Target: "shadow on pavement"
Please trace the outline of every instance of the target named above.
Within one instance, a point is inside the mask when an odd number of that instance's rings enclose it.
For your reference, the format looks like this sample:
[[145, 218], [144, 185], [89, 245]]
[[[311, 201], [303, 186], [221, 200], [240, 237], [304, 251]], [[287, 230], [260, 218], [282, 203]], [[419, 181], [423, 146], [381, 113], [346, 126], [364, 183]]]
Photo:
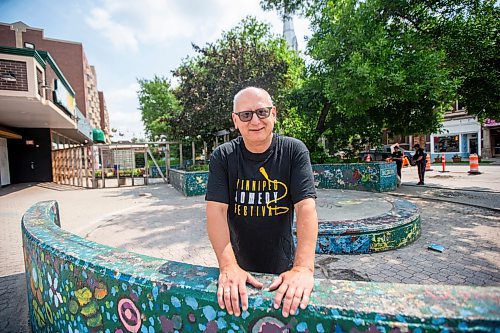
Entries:
[[26, 285], [25, 273], [19, 273], [1, 277], [0, 278], [0, 332], [9, 332], [20, 333], [31, 332], [28, 316], [27, 294]]

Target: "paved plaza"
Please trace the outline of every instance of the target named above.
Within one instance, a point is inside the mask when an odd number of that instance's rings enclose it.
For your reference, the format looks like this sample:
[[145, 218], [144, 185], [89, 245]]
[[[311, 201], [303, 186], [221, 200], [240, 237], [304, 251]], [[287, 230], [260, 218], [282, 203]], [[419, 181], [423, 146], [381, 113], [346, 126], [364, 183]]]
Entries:
[[[28, 320], [20, 222], [23, 213], [35, 202], [46, 200], [55, 200], [59, 202], [62, 228], [97, 242], [160, 258], [216, 267], [216, 260], [205, 232], [204, 203], [203, 196], [185, 198], [169, 185], [159, 184], [144, 186], [87, 190], [45, 183], [41, 184], [19, 184], [0, 189], [0, 220], [2, 224], [0, 239], [0, 332], [28, 332]], [[441, 284], [491, 286], [500, 286], [500, 165], [481, 165], [482, 175], [467, 175], [468, 165], [448, 166], [449, 173], [438, 173], [439, 166], [432, 166], [435, 170], [426, 174], [426, 186], [416, 186], [417, 174], [415, 167], [403, 169], [403, 186], [382, 196], [399, 196], [414, 203], [420, 208], [422, 223], [422, 235], [418, 240], [406, 247], [391, 251], [361, 255], [316, 255], [316, 276], [321, 278], [425, 284]], [[445, 249], [443, 253], [427, 250], [428, 245], [433, 243], [443, 245]]]

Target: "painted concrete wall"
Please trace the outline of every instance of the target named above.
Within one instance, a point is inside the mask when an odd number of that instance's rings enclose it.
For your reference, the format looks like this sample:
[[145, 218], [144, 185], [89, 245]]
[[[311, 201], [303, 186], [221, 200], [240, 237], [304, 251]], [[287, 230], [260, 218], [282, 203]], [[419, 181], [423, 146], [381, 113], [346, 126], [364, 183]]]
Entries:
[[[421, 231], [421, 224], [420, 215], [416, 206], [412, 203], [406, 200], [390, 198], [392, 205], [392, 209], [383, 214], [360, 220], [320, 221], [318, 227], [318, 238], [316, 248], [316, 253], [321, 254], [356, 254], [380, 252], [396, 249], [408, 245], [420, 237]], [[294, 234], [296, 234], [295, 225], [294, 227]]]
[[[325, 164], [313, 165], [313, 167], [316, 188], [335, 189], [348, 189], [365, 191], [380, 192], [390, 191], [395, 189], [397, 184], [396, 169], [395, 163], [377, 162], [371, 163], [337, 164]], [[187, 196], [201, 195], [205, 193], [208, 180], [208, 172], [187, 172], [180, 170], [171, 170], [170, 177], [170, 181], [173, 186], [182, 193]]]
[[335, 189], [347, 189], [364, 191], [381, 192], [390, 191], [395, 189], [397, 184], [396, 167], [396, 163], [378, 162], [373, 162], [369, 163], [332, 164], [324, 164], [312, 165], [315, 179], [316, 188]]
[[208, 171], [194, 172], [187, 172], [182, 170], [178, 170], [170, 169], [170, 182], [175, 188], [186, 196], [205, 195], [208, 181]]
[[[174, 262], [136, 254], [94, 243], [60, 229], [57, 204], [53, 201], [39, 203], [30, 208], [23, 217], [22, 225], [30, 320], [34, 332], [98, 332], [113, 333], [136, 332], [366, 332], [440, 332], [468, 331], [495, 332], [500, 326], [500, 287], [483, 288], [473, 287], [405, 285], [342, 281], [317, 280], [309, 307], [295, 315], [284, 319], [279, 311], [272, 308], [273, 293], [254, 290], [250, 291], [249, 308], [241, 317], [234, 317], [219, 309], [216, 302], [217, 269]], [[274, 276], [257, 276], [268, 285]]]

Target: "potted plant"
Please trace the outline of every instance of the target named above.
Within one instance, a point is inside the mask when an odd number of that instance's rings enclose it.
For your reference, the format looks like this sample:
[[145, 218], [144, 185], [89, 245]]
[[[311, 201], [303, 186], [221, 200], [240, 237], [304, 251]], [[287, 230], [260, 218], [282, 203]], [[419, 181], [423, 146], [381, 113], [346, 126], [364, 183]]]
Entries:
[[458, 163], [461, 162], [461, 156], [457, 155], [459, 154], [454, 154], [456, 155], [453, 155], [452, 160], [454, 163]]
[[442, 157], [440, 156], [436, 156], [435, 159], [435, 163], [441, 163], [442, 161]]

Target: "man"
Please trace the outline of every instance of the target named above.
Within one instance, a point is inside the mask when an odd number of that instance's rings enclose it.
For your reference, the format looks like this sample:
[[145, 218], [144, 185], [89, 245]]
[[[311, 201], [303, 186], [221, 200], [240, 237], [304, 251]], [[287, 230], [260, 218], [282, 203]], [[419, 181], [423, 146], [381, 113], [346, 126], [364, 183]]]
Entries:
[[[237, 316], [248, 309], [247, 282], [259, 289], [264, 285], [248, 272], [281, 274], [269, 286], [270, 290], [277, 290], [274, 302], [275, 310], [282, 306], [282, 316], [295, 315], [299, 306], [303, 309], [307, 308], [314, 281], [314, 259], [318, 229], [315, 202], [316, 194], [308, 150], [301, 141], [273, 134], [277, 111], [268, 93], [261, 88], [247, 87], [234, 96], [232, 119], [241, 136], [218, 147], [213, 153], [210, 160], [210, 170], [206, 198], [207, 231], [218, 260], [220, 272], [218, 284], [217, 299], [220, 307]], [[293, 210], [297, 213], [297, 248], [295, 252], [292, 234]]]
[[415, 144], [414, 146], [415, 152], [413, 159], [414, 160], [417, 167], [418, 174], [419, 178], [419, 183], [418, 181], [417, 185], [424, 185], [424, 178], [426, 166], [426, 154], [419, 144]]
[[398, 186], [400, 186], [402, 179], [402, 175], [401, 171], [402, 171], [403, 158], [403, 154], [400, 150], [399, 147], [399, 143], [395, 143], [395, 144], [391, 146], [391, 154], [392, 160], [396, 162], [397, 170], [398, 182]]

